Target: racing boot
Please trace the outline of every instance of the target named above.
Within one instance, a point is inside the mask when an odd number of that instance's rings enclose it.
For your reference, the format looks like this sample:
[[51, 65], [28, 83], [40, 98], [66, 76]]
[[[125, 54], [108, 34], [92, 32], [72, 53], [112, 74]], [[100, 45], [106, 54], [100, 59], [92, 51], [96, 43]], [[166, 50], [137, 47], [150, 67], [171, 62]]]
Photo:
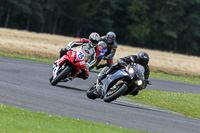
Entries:
[[71, 80], [75, 78], [75, 76], [76, 78], [78, 74], [82, 72], [80, 71], [82, 70], [76, 69], [74, 73], [71, 74]]
[[102, 94], [101, 89], [97, 90], [96, 88], [94, 92], [96, 98], [102, 98]]
[[101, 84], [103, 83], [98, 83], [98, 81], [97, 79], [96, 88], [93, 93], [96, 95], [96, 98], [102, 98], [103, 97], [102, 94], [102, 90], [101, 89], [103, 85]]
[[104, 79], [108, 73], [109, 67], [104, 67], [104, 69], [98, 74], [97, 79], [97, 86], [98, 84], [99, 83], [103, 80], [101, 79]]
[[78, 74], [77, 75], [78, 78], [82, 78], [84, 80], [88, 79], [89, 75], [89, 71], [85, 69], [81, 69], [81, 72]]
[[106, 75], [115, 71], [116, 67], [118, 67], [118, 64], [117, 63], [113, 65], [109, 68], [108, 66], [104, 67], [104, 69], [102, 70], [98, 76], [98, 82], [100, 83], [102, 79], [103, 79], [107, 76]]

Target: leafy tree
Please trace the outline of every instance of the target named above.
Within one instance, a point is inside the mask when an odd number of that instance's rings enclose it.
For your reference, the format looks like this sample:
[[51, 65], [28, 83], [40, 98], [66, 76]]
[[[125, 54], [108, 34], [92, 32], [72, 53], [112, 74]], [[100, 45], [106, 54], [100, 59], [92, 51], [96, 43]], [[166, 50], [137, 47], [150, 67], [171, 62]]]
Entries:
[[4, 2], [4, 6], [5, 6], [7, 10], [6, 11], [6, 17], [4, 25], [4, 27], [8, 27], [9, 21], [10, 21], [10, 17], [17, 17], [17, 15], [21, 14], [19, 13], [25, 14], [30, 11], [28, 7], [29, 1], [25, 0], [5, 0]]
[[43, 32], [55, 34], [59, 34], [78, 37], [87, 37], [92, 32], [97, 32], [101, 35], [105, 35], [109, 31], [114, 31], [116, 34], [118, 43], [122, 44], [161, 50], [170, 51], [192, 55], [200, 55], [200, 7], [200, 0], [164, 0], [128, 0], [124, 1], [118, 0], [110, 1], [112, 0], [99, 0], [95, 1], [91, 0], [0, 0], [0, 26], [5, 27], [30, 30], [30, 31]]
[[127, 27], [130, 34], [127, 36], [132, 39], [129, 40], [134, 42], [136, 46], [144, 46], [146, 39], [149, 35], [150, 31], [149, 26], [149, 21], [146, 14], [148, 7], [143, 1], [139, 0], [135, 0], [133, 1], [132, 1], [130, 6], [128, 8], [128, 14], [130, 18]]

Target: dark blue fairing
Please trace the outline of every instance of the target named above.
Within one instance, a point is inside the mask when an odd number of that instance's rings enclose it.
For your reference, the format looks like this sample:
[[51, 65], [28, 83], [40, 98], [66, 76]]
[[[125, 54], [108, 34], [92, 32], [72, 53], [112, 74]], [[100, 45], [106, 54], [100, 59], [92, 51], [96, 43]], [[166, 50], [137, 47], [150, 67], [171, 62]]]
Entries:
[[[132, 82], [136, 82], [134, 81], [141, 79], [139, 80], [143, 80], [144, 78], [144, 67], [138, 64], [131, 64], [126, 67], [126, 68], [118, 70], [114, 73], [108, 74], [105, 79], [102, 80], [103, 86], [101, 87], [103, 91], [103, 95], [104, 95], [108, 92], [108, 88], [109, 90], [114, 84], [115, 86], [117, 82], [121, 79], [123, 79], [123, 81], [119, 82], [119, 84], [123, 84], [125, 83], [130, 84], [127, 86], [131, 87], [129, 86]], [[135, 88], [133, 85], [133, 89]], [[134, 70], [129, 70], [132, 69]]]
[[104, 94], [106, 93], [108, 88], [116, 83], [116, 81], [118, 81], [120, 79], [125, 78], [129, 78], [130, 79], [131, 78], [127, 72], [122, 69], [123, 70], [119, 70], [113, 74], [106, 75], [108, 76], [101, 82], [103, 82]]

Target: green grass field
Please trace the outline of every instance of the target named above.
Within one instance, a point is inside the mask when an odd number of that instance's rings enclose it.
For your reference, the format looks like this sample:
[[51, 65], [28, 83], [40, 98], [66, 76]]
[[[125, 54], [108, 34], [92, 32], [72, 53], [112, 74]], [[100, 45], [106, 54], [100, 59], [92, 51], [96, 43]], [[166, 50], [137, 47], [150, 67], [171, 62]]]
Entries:
[[56, 116], [52, 116], [47, 114], [28, 111], [28, 110], [7, 106], [0, 104], [0, 132], [3, 133], [123, 133], [145, 133], [141, 131], [136, 131], [128, 129], [117, 127], [112, 126], [104, 124], [97, 123], [80, 120], [73, 119], [71, 118], [67, 118]]
[[152, 90], [141, 90], [137, 96], [133, 96], [129, 95], [127, 97], [138, 102], [144, 103], [150, 105], [154, 105], [152, 106], [158, 107], [176, 112], [185, 116], [196, 118], [200, 119], [200, 99], [200, 95], [198, 94], [185, 93], [175, 92], [158, 91]]
[[189, 83], [196, 84], [200, 84], [200, 76], [188, 76], [174, 75], [162, 72], [152, 72], [151, 70], [150, 77], [152, 78], [163, 79], [176, 81]]

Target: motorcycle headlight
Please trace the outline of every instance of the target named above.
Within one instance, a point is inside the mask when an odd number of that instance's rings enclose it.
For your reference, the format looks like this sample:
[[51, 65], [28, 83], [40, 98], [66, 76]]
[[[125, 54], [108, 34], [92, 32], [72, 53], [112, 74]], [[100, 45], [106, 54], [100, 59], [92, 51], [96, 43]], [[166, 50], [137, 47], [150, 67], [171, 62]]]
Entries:
[[129, 74], [133, 74], [134, 73], [134, 69], [132, 68], [131, 68], [128, 70]]
[[139, 86], [141, 86], [143, 82], [142, 80], [137, 80], [135, 83]]

